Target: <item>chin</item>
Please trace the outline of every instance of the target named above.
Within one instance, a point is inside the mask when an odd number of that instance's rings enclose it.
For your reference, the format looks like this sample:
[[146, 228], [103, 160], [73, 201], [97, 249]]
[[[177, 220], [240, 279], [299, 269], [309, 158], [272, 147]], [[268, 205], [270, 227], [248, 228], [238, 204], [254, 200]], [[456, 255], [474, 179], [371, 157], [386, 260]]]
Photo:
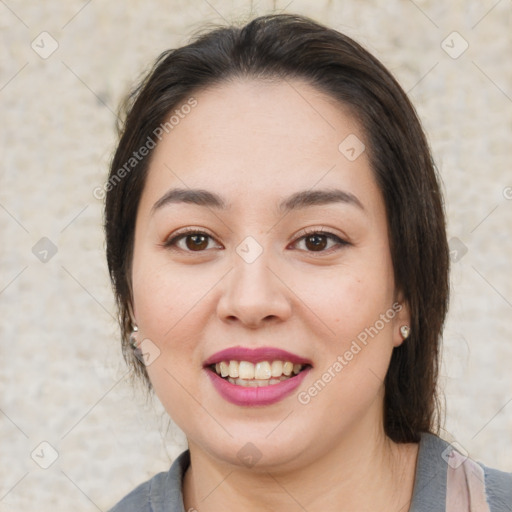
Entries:
[[313, 458], [312, 453], [318, 443], [313, 438], [309, 439], [304, 437], [304, 429], [309, 432], [313, 430], [303, 427], [298, 431], [292, 432], [284, 427], [281, 433], [277, 431], [285, 425], [275, 427], [279, 423], [273, 422], [258, 422], [258, 424], [242, 425], [237, 427], [226, 425], [233, 437], [224, 436], [220, 438], [206, 437], [202, 432], [201, 439], [194, 441], [188, 437], [190, 445], [196, 444], [200, 450], [207, 453], [216, 460], [232, 466], [236, 466], [258, 472], [287, 471], [295, 469], [307, 463], [307, 459]]

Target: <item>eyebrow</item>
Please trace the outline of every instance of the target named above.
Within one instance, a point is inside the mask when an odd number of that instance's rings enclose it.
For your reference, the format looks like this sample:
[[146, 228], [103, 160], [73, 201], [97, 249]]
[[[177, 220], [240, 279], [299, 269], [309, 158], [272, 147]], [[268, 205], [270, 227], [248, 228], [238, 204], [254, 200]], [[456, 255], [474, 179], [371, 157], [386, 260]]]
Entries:
[[203, 189], [172, 189], [167, 192], [153, 205], [152, 210], [153, 214], [157, 210], [170, 204], [177, 203], [195, 204], [196, 205], [219, 209], [227, 209], [228, 207], [227, 203], [218, 195]]
[[324, 205], [332, 203], [343, 203], [355, 206], [364, 211], [364, 207], [358, 198], [352, 193], [338, 189], [327, 189], [323, 190], [308, 190], [295, 193], [283, 201], [279, 205], [279, 210], [290, 211], [312, 206]]
[[[343, 203], [355, 206], [364, 211], [365, 210], [361, 202], [356, 196], [349, 192], [338, 189], [326, 189], [324, 190], [311, 190], [301, 191], [293, 194], [279, 203], [278, 209], [282, 211], [291, 211], [313, 206], [325, 205], [332, 203]], [[203, 189], [186, 189], [176, 188], [168, 191], [152, 206], [152, 213], [170, 204], [181, 203], [193, 204], [206, 207], [225, 210], [229, 209], [229, 204], [219, 195]]]

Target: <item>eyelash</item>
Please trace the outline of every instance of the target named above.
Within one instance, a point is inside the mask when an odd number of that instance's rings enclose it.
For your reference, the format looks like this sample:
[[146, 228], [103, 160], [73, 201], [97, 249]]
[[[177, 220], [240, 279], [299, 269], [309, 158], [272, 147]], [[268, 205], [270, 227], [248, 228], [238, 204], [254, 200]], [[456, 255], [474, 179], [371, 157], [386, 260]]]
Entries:
[[177, 248], [177, 244], [180, 240], [184, 239], [188, 236], [193, 235], [204, 235], [208, 237], [213, 240], [213, 236], [206, 232], [193, 228], [185, 228], [174, 236], [168, 239], [163, 245], [166, 249], [167, 248], [174, 250], [180, 250], [184, 252], [194, 253], [195, 252], [205, 252], [203, 251], [192, 251], [187, 249]]
[[[304, 240], [313, 235], [320, 235], [325, 237], [336, 243], [334, 244], [340, 248], [350, 245], [349, 242], [330, 232], [326, 231], [322, 229], [314, 228], [306, 228], [296, 241], [293, 243], [297, 243]], [[336, 247], [331, 247], [325, 250], [319, 251], [305, 251], [314, 255], [317, 252], [321, 254], [330, 254]]]
[[[196, 251], [181, 248], [177, 246], [178, 242], [187, 238], [187, 236], [194, 235], [203, 235], [213, 240], [214, 240], [213, 236], [206, 232], [193, 228], [186, 228], [167, 240], [163, 245], [163, 247], [173, 250], [180, 250], [184, 252], [191, 253], [197, 252], [198, 253], [205, 252], [207, 249]], [[335, 246], [339, 248], [350, 245], [349, 242], [332, 233], [316, 228], [308, 228], [295, 240], [294, 244], [304, 240], [313, 235], [321, 235], [335, 242]], [[330, 254], [334, 248], [333, 246], [325, 250], [317, 251], [304, 251], [314, 255], [315, 253], [324, 254]]]

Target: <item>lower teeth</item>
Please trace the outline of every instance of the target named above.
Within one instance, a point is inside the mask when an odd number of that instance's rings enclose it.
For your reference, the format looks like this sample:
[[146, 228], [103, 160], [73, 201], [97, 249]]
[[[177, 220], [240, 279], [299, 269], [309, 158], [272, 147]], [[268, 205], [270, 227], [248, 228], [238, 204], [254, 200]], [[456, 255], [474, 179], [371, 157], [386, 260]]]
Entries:
[[245, 379], [226, 377], [226, 379], [232, 384], [238, 385], [244, 387], [261, 387], [278, 384], [283, 381], [288, 379], [292, 376], [286, 376], [282, 375], [281, 377], [277, 378], [272, 378], [267, 380], [253, 379], [249, 380]]

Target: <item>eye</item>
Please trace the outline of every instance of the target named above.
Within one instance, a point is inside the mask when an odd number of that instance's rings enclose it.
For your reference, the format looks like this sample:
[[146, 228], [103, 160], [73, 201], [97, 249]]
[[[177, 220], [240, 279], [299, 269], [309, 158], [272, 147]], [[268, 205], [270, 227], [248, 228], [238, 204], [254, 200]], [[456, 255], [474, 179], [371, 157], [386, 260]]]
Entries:
[[214, 248], [223, 248], [218, 244], [217, 244], [209, 234], [198, 230], [187, 230], [169, 238], [164, 245], [166, 248], [177, 249], [188, 252], [200, 252]]
[[319, 230], [309, 232], [297, 239], [294, 245], [301, 250], [304, 250], [310, 252], [327, 252], [337, 246], [344, 246], [350, 244], [335, 234]]

